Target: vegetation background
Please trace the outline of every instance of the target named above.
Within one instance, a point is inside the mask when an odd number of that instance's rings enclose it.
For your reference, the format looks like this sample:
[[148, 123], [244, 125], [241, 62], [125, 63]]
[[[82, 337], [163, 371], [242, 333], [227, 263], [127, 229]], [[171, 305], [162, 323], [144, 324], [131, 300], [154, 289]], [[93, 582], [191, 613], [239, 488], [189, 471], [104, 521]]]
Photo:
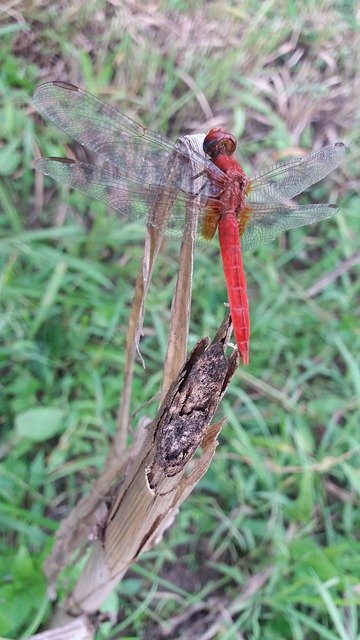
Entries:
[[[213, 464], [161, 543], [129, 573], [107, 604], [115, 623], [102, 626], [98, 638], [302, 640], [354, 640], [360, 638], [359, 447], [360, 402], [359, 241], [359, 152], [360, 38], [359, 5], [353, 0], [304, 0], [299, 4], [282, 0], [205, 1], [86, 0], [4, 0], [0, 9], [0, 224], [1, 296], [0, 393], [2, 430], [0, 481], [1, 547], [0, 636], [23, 638], [35, 631], [50, 611], [41, 565], [51, 546], [57, 524], [86, 492], [101, 469], [115, 426], [124, 356], [124, 339], [135, 278], [140, 264], [144, 231], [139, 224], [124, 224], [100, 204], [56, 186], [35, 173], [31, 164], [38, 155], [67, 155], [66, 136], [36, 114], [31, 96], [37, 84], [50, 79], [64, 79], [91, 91], [137, 119], [175, 139], [179, 133], [206, 131], [213, 125], [226, 125], [240, 140], [238, 156], [248, 172], [341, 139], [350, 147], [343, 167], [308, 193], [309, 202], [338, 201], [342, 209], [337, 216], [316, 226], [296, 230], [246, 256], [252, 327], [251, 366], [240, 368], [220, 409], [228, 417]], [[147, 369], [137, 365], [132, 409], [140, 409], [159, 390], [178, 255], [177, 242], [168, 240], [157, 263], [148, 299], [142, 350]], [[189, 347], [203, 335], [212, 335], [224, 315], [225, 286], [216, 246], [196, 253]], [[141, 412], [154, 415], [155, 401]], [[74, 566], [65, 580], [76, 578]]]

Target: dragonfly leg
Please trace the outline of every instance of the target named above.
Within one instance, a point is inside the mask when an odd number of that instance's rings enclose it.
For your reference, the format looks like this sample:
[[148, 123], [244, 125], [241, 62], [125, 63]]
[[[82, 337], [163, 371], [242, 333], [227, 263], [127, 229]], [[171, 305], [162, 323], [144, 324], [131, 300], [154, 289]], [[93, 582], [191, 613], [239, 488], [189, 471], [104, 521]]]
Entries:
[[208, 174], [208, 171], [209, 170], [205, 169], [203, 170], [199, 173], [194, 176], [192, 176], [192, 179], [195, 180], [203, 176], [203, 175]]
[[[194, 197], [199, 196], [209, 183], [208, 181], [205, 181], [202, 185], [197, 192], [194, 193], [192, 197]], [[217, 199], [224, 193], [225, 187], [222, 189], [213, 196], [215, 200], [216, 199]], [[206, 173], [208, 172], [203, 172], [195, 176], [194, 175], [192, 179], [194, 180], [204, 174], [202, 173]], [[211, 180], [210, 183], [211, 185]]]
[[[198, 191], [195, 193], [193, 195], [194, 198], [200, 195], [201, 193], [205, 188], [207, 184], [208, 183], [204, 182]], [[193, 179], [194, 180], [201, 176], [203, 174], [199, 174], [199, 176], [194, 176]]]

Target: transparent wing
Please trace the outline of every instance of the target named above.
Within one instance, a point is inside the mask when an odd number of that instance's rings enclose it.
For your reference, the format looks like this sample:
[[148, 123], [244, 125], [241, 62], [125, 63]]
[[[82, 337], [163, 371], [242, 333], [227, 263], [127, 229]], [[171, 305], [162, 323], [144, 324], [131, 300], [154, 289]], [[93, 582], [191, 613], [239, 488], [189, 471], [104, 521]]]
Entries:
[[296, 205], [293, 208], [279, 205], [268, 206], [260, 204], [252, 204], [249, 216], [249, 220], [245, 228], [245, 231], [241, 238], [242, 249], [245, 251], [256, 248], [261, 245], [271, 241], [283, 232], [289, 229], [295, 228], [314, 223], [332, 216], [338, 211], [338, 207], [332, 204]]
[[[127, 116], [89, 94], [70, 84], [59, 82], [51, 82], [39, 86], [34, 93], [34, 101], [37, 108], [57, 126], [81, 144], [119, 169], [120, 173], [132, 181], [155, 186], [166, 184], [178, 189], [188, 194], [195, 194], [201, 190], [204, 195], [215, 195], [221, 191], [215, 185], [215, 176], [225, 176], [212, 162], [196, 151], [171, 142], [159, 133], [147, 129]], [[214, 177], [210, 182], [207, 176], [208, 169]]]
[[[34, 94], [34, 100], [39, 110], [59, 127], [80, 143], [106, 160], [110, 165], [110, 170], [68, 160], [42, 158], [35, 163], [36, 167], [44, 173], [103, 202], [127, 217], [147, 220], [149, 209], [155, 204], [158, 197], [168, 197], [174, 204], [170, 220], [157, 220], [156, 227], [163, 233], [181, 235], [184, 223], [184, 205], [188, 198], [197, 195], [198, 213], [206, 211], [210, 202], [217, 204], [228, 177], [209, 160], [196, 151], [177, 143], [173, 144], [160, 134], [147, 129], [98, 99], [72, 85], [57, 82], [41, 85]], [[266, 171], [256, 175], [250, 183], [246, 206], [250, 216], [242, 238], [243, 249], [250, 249], [272, 240], [284, 230], [312, 223], [331, 216], [338, 210], [334, 205], [311, 205], [288, 207], [280, 203], [297, 195], [332, 171], [344, 157], [345, 147], [341, 142], [323, 148], [303, 158], [273, 166]]]
[[[35, 163], [35, 168], [63, 184], [78, 189], [92, 198], [104, 203], [122, 215], [133, 220], [138, 219], [148, 223], [149, 212], [156, 204], [166, 198], [171, 206], [171, 215], [168, 217], [168, 209], [163, 211], [163, 218], [161, 217], [163, 208], [157, 206], [155, 223], [151, 222], [162, 234], [181, 237], [184, 229], [185, 221], [185, 205], [189, 198], [177, 190], [170, 188], [158, 188], [145, 184], [141, 185], [124, 179], [114, 170], [113, 172], [85, 163], [80, 163], [64, 158], [39, 158]], [[196, 200], [193, 207], [194, 215], [201, 215], [205, 211], [203, 205], [209, 201], [205, 198]], [[198, 241], [202, 241], [199, 236]]]
[[[91, 165], [61, 158], [40, 158], [35, 163], [35, 168], [63, 184], [78, 189], [91, 197], [104, 203], [127, 218], [147, 221], [150, 209], [155, 205], [158, 198], [169, 198], [172, 208], [170, 217], [166, 216], [163, 220], [158, 216], [155, 225], [161, 234], [182, 237], [185, 221], [185, 205], [188, 201], [185, 195], [171, 188], [156, 188], [145, 184], [141, 185], [124, 179], [114, 170], [113, 172]], [[289, 207], [281, 205], [252, 204], [247, 214], [249, 218], [241, 241], [243, 250], [249, 250], [271, 241], [286, 230], [314, 223], [332, 216], [338, 211], [338, 206], [329, 204], [306, 205]], [[199, 232], [197, 240], [201, 242], [207, 241], [201, 238], [202, 220], [207, 211], [208, 197], [197, 199], [193, 213], [199, 217]]]
[[345, 153], [345, 145], [339, 142], [335, 144], [326, 146], [304, 157], [287, 162], [271, 166], [266, 171], [256, 174], [251, 181], [248, 196], [248, 202], [263, 203], [271, 201], [280, 202], [294, 197], [299, 194], [310, 186], [323, 178], [338, 166], [344, 157]]

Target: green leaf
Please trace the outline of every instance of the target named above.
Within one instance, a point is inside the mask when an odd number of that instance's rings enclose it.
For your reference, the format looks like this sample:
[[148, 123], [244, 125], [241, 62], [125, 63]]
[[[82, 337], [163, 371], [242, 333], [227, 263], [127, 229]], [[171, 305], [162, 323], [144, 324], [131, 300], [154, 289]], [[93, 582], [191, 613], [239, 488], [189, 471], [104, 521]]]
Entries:
[[25, 579], [30, 577], [34, 572], [34, 566], [30, 555], [26, 547], [22, 545], [18, 551], [14, 559], [13, 576], [20, 582]]
[[64, 411], [58, 408], [46, 407], [38, 407], [38, 408], [27, 410], [17, 415], [15, 422], [16, 430], [19, 436], [28, 438], [36, 442], [44, 441], [51, 438], [59, 432], [63, 431], [63, 421]]
[[19, 142], [16, 140], [3, 147], [0, 151], [0, 175], [10, 175], [15, 172], [18, 167], [20, 163], [21, 157], [20, 153], [16, 150]]
[[299, 483], [299, 490], [298, 497], [292, 504], [287, 507], [288, 512], [294, 520], [303, 521], [308, 521], [311, 517], [312, 512], [314, 508], [314, 497], [315, 493], [314, 484], [314, 474], [309, 468], [305, 468], [303, 473], [300, 478]]
[[323, 581], [329, 580], [338, 576], [338, 569], [329, 559], [324, 549], [319, 546], [312, 540], [308, 538], [307, 539], [295, 541], [289, 547], [291, 554], [296, 564], [296, 571], [299, 576], [309, 577], [313, 572]]

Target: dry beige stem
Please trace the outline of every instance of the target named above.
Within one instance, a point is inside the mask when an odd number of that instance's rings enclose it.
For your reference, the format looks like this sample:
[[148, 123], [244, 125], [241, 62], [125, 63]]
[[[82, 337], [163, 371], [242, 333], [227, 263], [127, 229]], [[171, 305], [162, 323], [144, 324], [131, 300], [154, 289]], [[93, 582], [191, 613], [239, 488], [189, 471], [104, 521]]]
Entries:
[[[124, 373], [124, 382], [121, 395], [117, 423], [118, 428], [111, 454], [117, 457], [124, 451], [129, 427], [130, 405], [134, 365], [136, 354], [142, 361], [139, 345], [143, 324], [146, 298], [154, 264], [157, 255], [161, 247], [163, 237], [156, 229], [165, 227], [165, 222], [169, 217], [176, 196], [170, 190], [166, 192], [166, 178], [162, 184], [165, 190], [159, 190], [159, 194], [152, 205], [149, 215], [143, 262], [136, 281], [135, 290], [129, 321], [126, 342], [126, 353]], [[182, 240], [176, 289], [173, 300], [167, 352], [164, 367], [162, 395], [166, 392], [185, 359], [186, 355], [191, 299], [191, 294], [193, 259], [197, 218], [197, 198], [189, 198], [186, 210], [184, 231]], [[202, 155], [203, 134], [184, 136], [178, 140], [178, 146], [187, 149], [195, 150]], [[176, 152], [170, 160], [167, 173], [169, 182], [171, 184], [171, 170], [176, 160]], [[195, 162], [189, 158], [192, 175], [196, 175], [200, 172], [202, 167], [196, 166]], [[109, 459], [107, 464], [112, 464]]]
[[94, 638], [95, 630], [87, 616], [82, 616], [68, 623], [32, 636], [27, 639], [30, 640], [91, 640]]
[[111, 501], [111, 494], [116, 486], [119, 486], [126, 476], [127, 470], [131, 463], [138, 453], [146, 436], [145, 426], [150, 420], [141, 420], [135, 432], [135, 439], [131, 447], [116, 460], [113, 456], [111, 466], [105, 465], [103, 473], [93, 486], [89, 494], [80, 500], [76, 506], [61, 523], [56, 535], [54, 546], [51, 553], [47, 559], [44, 568], [49, 584], [49, 591], [55, 595], [55, 583], [58, 575], [73, 559], [73, 555], [80, 552], [87, 545], [89, 540], [96, 538], [98, 530], [103, 528], [108, 515], [108, 505]]
[[[53, 550], [46, 562], [45, 569], [52, 590], [58, 574], [68, 563], [73, 553], [85, 547], [89, 536], [94, 538], [106, 515], [114, 481], [121, 482], [126, 475], [128, 466], [137, 454], [145, 433], [142, 428], [136, 430], [136, 440], [131, 449], [125, 452], [125, 447], [130, 421], [130, 405], [135, 357], [139, 350], [139, 342], [143, 323], [145, 302], [154, 262], [162, 242], [162, 237], [157, 230], [158, 226], [163, 227], [170, 213], [174, 197], [171, 189], [166, 192], [159, 191], [149, 214], [148, 229], [145, 245], [143, 262], [137, 278], [127, 335], [123, 386], [118, 417], [118, 427], [114, 442], [104, 466], [104, 472], [94, 485], [89, 495], [82, 499], [76, 507], [60, 525]], [[164, 368], [163, 389], [167, 389], [185, 360], [191, 298], [192, 258], [196, 225], [197, 202], [194, 198], [189, 200], [186, 213], [186, 222], [181, 250], [179, 274], [172, 308], [168, 347]], [[179, 141], [180, 145], [201, 152], [203, 135], [186, 136]], [[168, 173], [170, 177], [172, 163], [176, 161], [176, 156], [169, 159]], [[193, 174], [199, 173], [199, 167], [191, 166]]]
[[[207, 340], [202, 340], [196, 347], [169, 390], [156, 418], [151, 424], [146, 438], [139, 453], [128, 470], [127, 476], [118, 493], [101, 537], [94, 546], [92, 554], [67, 604], [73, 612], [94, 612], [140, 554], [152, 547], [162, 536], [165, 529], [171, 524], [180, 505], [207, 469], [216, 448], [216, 437], [223, 423], [210, 427], [210, 423], [220, 400], [236, 368], [238, 355], [234, 352], [228, 360], [224, 354], [224, 344], [229, 326], [225, 326], [215, 342], [207, 347]], [[192, 457], [199, 445], [201, 449], [201, 455], [193, 461]]]
[[[172, 304], [170, 328], [167, 349], [164, 366], [162, 389], [162, 398], [164, 397], [172, 382], [185, 361], [191, 304], [193, 257], [197, 224], [197, 198], [189, 198], [186, 208], [185, 217], [185, 224], [181, 247], [177, 282]], [[202, 147], [204, 137], [203, 133], [191, 136], [185, 136], [179, 140], [181, 145], [203, 154]], [[191, 170], [193, 175], [200, 174], [201, 169], [192, 159]]]
[[[46, 564], [46, 572], [53, 588], [58, 573], [77, 555], [91, 545], [90, 557], [74, 589], [62, 608], [56, 610], [52, 623], [53, 631], [46, 638], [58, 638], [59, 628], [65, 639], [72, 615], [79, 619], [96, 611], [126, 572], [131, 564], [161, 539], [165, 529], [171, 525], [180, 506], [206, 471], [214, 454], [222, 422], [211, 426], [211, 422], [220, 400], [237, 366], [238, 358], [236, 350], [228, 359], [223, 353], [231, 328], [229, 317], [223, 322], [210, 346], [207, 339], [200, 341], [184, 365], [186, 350], [191, 298], [192, 258], [195, 241], [197, 198], [189, 200], [186, 215], [187, 219], [181, 250], [179, 276], [172, 306], [168, 348], [164, 367], [163, 394], [168, 389], [157, 416], [147, 429], [139, 425], [133, 445], [129, 451], [124, 451], [130, 419], [129, 413], [134, 361], [138, 351], [144, 313], [144, 306], [154, 262], [162, 241], [156, 230], [158, 217], [162, 227], [170, 213], [175, 195], [170, 188], [165, 194], [160, 192], [150, 213], [148, 231], [142, 268], [137, 280], [127, 337], [125, 379], [118, 419], [118, 434], [102, 475], [93, 487], [89, 496], [81, 501], [60, 527], [53, 551]], [[203, 136], [196, 136], [185, 140], [184, 144], [200, 149]], [[74, 629], [73, 638], [82, 638], [83, 628], [79, 627], [77, 636]], [[198, 167], [192, 166], [193, 175], [198, 175]], [[192, 458], [198, 448], [200, 456]]]
[[[210, 426], [211, 420], [237, 366], [237, 352], [233, 352], [229, 359], [225, 358], [224, 349], [231, 327], [228, 317], [222, 324], [212, 344], [207, 347], [207, 340], [200, 341], [178, 375], [161, 406], [157, 417], [146, 431], [142, 429], [131, 451], [131, 455], [126, 463], [122, 462], [122, 478], [118, 478], [105, 498], [93, 497], [93, 503], [84, 501], [74, 522], [68, 521], [68, 530], [73, 533], [77, 530], [76, 541], [85, 543], [87, 531], [87, 542], [92, 544], [91, 556], [73, 592], [68, 599], [64, 610], [57, 611], [53, 622], [54, 634], [59, 632], [59, 627], [69, 620], [67, 609], [72, 616], [92, 613], [97, 609], [126, 572], [130, 564], [138, 559], [139, 555], [158, 542], [166, 528], [170, 526], [180, 505], [187, 497], [209, 466], [217, 444], [216, 439], [223, 423]], [[57, 551], [52, 557], [53, 569], [57, 573], [60, 567], [56, 564], [60, 557], [62, 566], [66, 559], [65, 539], [68, 544], [72, 539], [65, 535], [67, 527], [61, 526], [63, 536], [56, 541]], [[198, 445], [202, 449], [199, 457], [191, 459]], [[81, 514], [88, 516], [82, 521]], [[111, 477], [107, 474], [106, 483]]]
[[[155, 201], [149, 214], [143, 261], [136, 282], [134, 296], [128, 326], [126, 341], [126, 352], [123, 387], [121, 393], [117, 423], [117, 430], [110, 456], [117, 456], [122, 454], [125, 450], [130, 420], [130, 406], [134, 365], [136, 354], [142, 360], [139, 348], [139, 343], [143, 325], [146, 298], [155, 260], [161, 246], [163, 238], [158, 232], [156, 228], [157, 219], [161, 220], [161, 225], [167, 219], [170, 213], [174, 198], [160, 192]], [[171, 158], [169, 162], [169, 173], [170, 175], [171, 164], [176, 158]]]

